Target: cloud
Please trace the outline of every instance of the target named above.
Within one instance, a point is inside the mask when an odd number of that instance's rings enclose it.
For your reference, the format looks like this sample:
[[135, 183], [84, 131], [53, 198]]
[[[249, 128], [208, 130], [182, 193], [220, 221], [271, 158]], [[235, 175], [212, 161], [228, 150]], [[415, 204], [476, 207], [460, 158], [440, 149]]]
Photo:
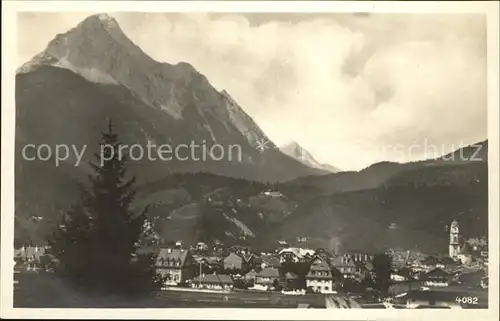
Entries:
[[[425, 153], [402, 155], [383, 148], [390, 144], [412, 145], [424, 142], [449, 146], [462, 142], [471, 143], [486, 138], [486, 42], [485, 17], [478, 15], [391, 15], [381, 14], [359, 15], [346, 14], [320, 15], [204, 14], [110, 13], [117, 19], [125, 33], [155, 60], [173, 63], [185, 60], [206, 76], [218, 90], [226, 89], [278, 145], [294, 139], [319, 160], [346, 169], [359, 169], [381, 160], [409, 161], [423, 157]], [[24, 59], [42, 50], [54, 35], [75, 25], [87, 14], [37, 14], [20, 22], [19, 58]]]

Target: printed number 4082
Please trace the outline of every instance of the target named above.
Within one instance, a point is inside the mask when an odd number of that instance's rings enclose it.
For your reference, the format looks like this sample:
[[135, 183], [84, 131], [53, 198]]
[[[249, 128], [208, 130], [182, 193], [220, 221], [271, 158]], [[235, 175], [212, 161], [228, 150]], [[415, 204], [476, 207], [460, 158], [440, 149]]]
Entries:
[[464, 304], [478, 304], [478, 298], [476, 297], [456, 297], [456, 302]]

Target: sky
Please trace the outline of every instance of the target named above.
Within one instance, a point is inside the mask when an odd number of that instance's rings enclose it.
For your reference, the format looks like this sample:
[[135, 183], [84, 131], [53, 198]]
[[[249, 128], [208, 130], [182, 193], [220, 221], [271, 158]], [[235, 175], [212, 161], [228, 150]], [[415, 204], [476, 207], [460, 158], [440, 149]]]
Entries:
[[[175, 64], [182, 61], [190, 63], [219, 90], [225, 89], [278, 146], [295, 140], [319, 161], [346, 170], [358, 170], [380, 161], [411, 161], [439, 156], [463, 146], [484, 140], [487, 136], [486, 59], [486, 19], [481, 15], [449, 14], [422, 15], [398, 14], [351, 14], [347, 13], [325, 14], [253, 14], [114, 13], [110, 12], [125, 33], [154, 60]], [[24, 63], [43, 50], [51, 39], [73, 27], [91, 13], [24, 13], [18, 15], [18, 65]]]

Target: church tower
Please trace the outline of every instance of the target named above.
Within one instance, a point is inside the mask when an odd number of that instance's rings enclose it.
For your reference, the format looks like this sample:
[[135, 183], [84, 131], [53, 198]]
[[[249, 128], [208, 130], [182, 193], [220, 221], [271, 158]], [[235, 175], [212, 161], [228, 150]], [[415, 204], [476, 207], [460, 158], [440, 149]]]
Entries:
[[459, 227], [458, 223], [455, 219], [451, 224], [450, 231], [449, 253], [449, 256], [454, 259], [456, 259], [458, 255], [460, 250], [459, 235]]

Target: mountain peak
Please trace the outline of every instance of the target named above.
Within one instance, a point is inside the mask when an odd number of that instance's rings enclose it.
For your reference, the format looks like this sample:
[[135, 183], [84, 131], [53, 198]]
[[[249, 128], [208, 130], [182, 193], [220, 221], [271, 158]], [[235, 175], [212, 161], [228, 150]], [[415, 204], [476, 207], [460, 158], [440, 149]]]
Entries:
[[290, 156], [302, 158], [313, 158], [310, 154], [295, 141], [291, 141], [283, 146], [281, 150]]
[[319, 163], [312, 155], [295, 141], [291, 141], [285, 145], [280, 148], [281, 151], [291, 157], [310, 167], [320, 169], [329, 172], [338, 172], [339, 170], [331, 165]]
[[81, 22], [80, 22], [79, 26], [90, 26], [98, 24], [99, 25], [109, 28], [119, 28], [118, 21], [117, 23], [116, 19], [110, 16], [106, 13], [99, 13], [90, 16], [86, 18]]
[[115, 21], [114, 18], [110, 17], [107, 13], [98, 13], [100, 14], [96, 14], [97, 18], [102, 21]]
[[[115, 19], [104, 13], [88, 16], [73, 28], [56, 36], [48, 45], [46, 49], [20, 68], [17, 73], [28, 73], [42, 66], [51, 66], [69, 70], [92, 83], [118, 86], [128, 91], [146, 105], [169, 115], [173, 121], [187, 121], [201, 132], [215, 142], [228, 141], [229, 134], [234, 133], [233, 139], [239, 142], [241, 134], [250, 146], [255, 147], [256, 142], [269, 140], [265, 134], [253, 120], [226, 91], [221, 93], [214, 88], [205, 76], [196, 70], [194, 66], [186, 62], [179, 62], [175, 64], [155, 61], [129, 38], [121, 29]], [[306, 172], [311, 171], [294, 161], [294, 163]], [[253, 163], [255, 156], [249, 156], [249, 161]], [[271, 142], [268, 147], [272, 148], [277, 147]]]
[[288, 148], [298, 150], [303, 150], [302, 146], [298, 143], [295, 141], [291, 141], [287, 144], [286, 144], [284, 148]]
[[[110, 70], [113, 66], [113, 62], [123, 59], [127, 64], [129, 59], [124, 59], [124, 57], [138, 56], [139, 51], [148, 60], [149, 57], [145, 54], [122, 32], [117, 21], [112, 17], [105, 13], [101, 13], [89, 16], [72, 28], [63, 33], [57, 34], [48, 44], [44, 51], [38, 54], [30, 61], [26, 63], [18, 69], [18, 73], [24, 73], [32, 71], [43, 65], [49, 65], [71, 70], [76, 73], [93, 82], [102, 83], [117, 83], [110, 74]], [[107, 53], [103, 60], [102, 53]]]

